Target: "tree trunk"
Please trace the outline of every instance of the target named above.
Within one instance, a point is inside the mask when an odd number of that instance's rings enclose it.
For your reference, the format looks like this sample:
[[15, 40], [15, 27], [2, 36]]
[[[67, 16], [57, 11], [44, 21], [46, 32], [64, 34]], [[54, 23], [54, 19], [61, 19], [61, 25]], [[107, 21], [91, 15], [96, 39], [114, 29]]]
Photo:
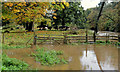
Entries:
[[102, 9], [103, 11], [103, 7], [105, 3], [106, 2], [103, 2], [100, 10], [99, 14], [97, 18], [95, 29], [95, 33], [99, 32], [98, 31], [98, 22], [101, 15]]
[[25, 28], [26, 26], [25, 30], [28, 30], [28, 23], [25, 23]]
[[26, 30], [31, 31], [32, 31], [33, 27], [33, 22], [27, 22], [26, 25]]
[[30, 22], [29, 26], [28, 31], [32, 31], [33, 27], [33, 22]]

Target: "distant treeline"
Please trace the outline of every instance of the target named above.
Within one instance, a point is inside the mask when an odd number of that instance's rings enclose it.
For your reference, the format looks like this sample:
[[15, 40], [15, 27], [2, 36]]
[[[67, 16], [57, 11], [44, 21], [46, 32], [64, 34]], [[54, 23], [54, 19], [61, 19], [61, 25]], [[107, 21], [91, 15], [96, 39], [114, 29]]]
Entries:
[[[120, 17], [120, 2], [110, 2], [112, 3], [107, 3], [105, 4], [100, 18], [98, 22], [98, 29], [100, 30], [109, 31], [113, 31], [120, 32], [120, 20], [119, 22], [120, 18], [119, 15]], [[84, 12], [86, 12], [87, 20], [88, 24], [89, 22], [90, 28], [90, 29], [94, 29], [96, 22], [97, 17], [100, 10], [101, 5], [102, 3], [97, 4], [100, 6], [97, 7], [88, 9]]]

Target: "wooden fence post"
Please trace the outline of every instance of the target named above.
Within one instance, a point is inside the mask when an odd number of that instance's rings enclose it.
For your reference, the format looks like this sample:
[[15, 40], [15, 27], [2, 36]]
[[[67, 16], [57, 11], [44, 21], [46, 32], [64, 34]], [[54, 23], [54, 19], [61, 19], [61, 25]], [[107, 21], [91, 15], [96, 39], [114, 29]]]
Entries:
[[36, 45], [37, 38], [37, 34], [36, 36], [35, 34], [33, 44]]
[[120, 42], [120, 35], [118, 35], [118, 42]]
[[94, 41], [95, 43], [96, 41], [96, 35], [95, 31], [93, 35]]
[[110, 35], [106, 34], [106, 43], [110, 42], [109, 41], [109, 36]]
[[107, 32], [106, 35], [106, 44], [108, 41]]
[[110, 36], [108, 34], [108, 43], [109, 41]]
[[66, 44], [67, 44], [67, 35], [64, 35], [64, 38], [63, 43]]
[[88, 41], [88, 30], [86, 28], [86, 44]]
[[3, 31], [2, 39], [2, 43], [4, 43], [4, 33]]

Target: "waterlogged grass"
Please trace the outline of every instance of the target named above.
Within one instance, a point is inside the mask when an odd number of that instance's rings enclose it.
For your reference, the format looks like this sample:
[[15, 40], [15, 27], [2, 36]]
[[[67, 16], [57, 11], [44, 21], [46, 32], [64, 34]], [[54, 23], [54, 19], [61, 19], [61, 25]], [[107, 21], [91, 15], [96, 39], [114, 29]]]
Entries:
[[82, 42], [72, 43], [68, 43], [68, 45], [74, 45], [87, 44], [100, 44], [105, 45], [106, 44], [110, 44], [118, 46], [120, 46], [120, 42], [116, 42], [106, 41], [108, 42], [104, 41], [97, 41], [94, 43], [95, 42], [91, 43], [89, 42], [85, 43], [87, 42]]
[[63, 51], [62, 51], [48, 50], [44, 48], [40, 48], [42, 49], [38, 48], [36, 51], [36, 53], [32, 53], [31, 56], [33, 56], [36, 60], [36, 61], [41, 63], [41, 65], [45, 65], [49, 66], [53, 65], [51, 66], [58, 64], [66, 64], [69, 62], [62, 57], [63, 58], [58, 57], [61, 55], [63, 55]]
[[14, 58], [9, 58], [7, 55], [3, 54], [2, 57], [2, 70], [24, 70], [28, 69], [28, 66], [30, 66], [26, 63], [22, 61], [18, 60]]
[[21, 48], [30, 48], [32, 46], [30, 45], [26, 45], [28, 46], [24, 45], [13, 45], [15, 46], [12, 45], [2, 44], [2, 49], [8, 49]]
[[96, 44], [113, 44], [117, 46], [120, 46], [120, 42], [116, 42], [106, 41], [108, 42], [104, 41], [96, 41], [95, 45]]

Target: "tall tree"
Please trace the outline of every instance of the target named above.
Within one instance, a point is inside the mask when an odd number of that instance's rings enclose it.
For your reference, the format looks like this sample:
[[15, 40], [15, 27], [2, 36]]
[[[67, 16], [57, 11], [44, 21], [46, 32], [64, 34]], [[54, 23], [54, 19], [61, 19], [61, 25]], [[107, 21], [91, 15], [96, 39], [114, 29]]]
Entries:
[[84, 28], [84, 26], [83, 22], [85, 19], [84, 18], [84, 14], [83, 16], [84, 12], [80, 2], [69, 2], [69, 7], [64, 6], [64, 9], [60, 10], [56, 10], [55, 12], [57, 15], [55, 20], [54, 18], [55, 25], [62, 25], [64, 27], [66, 25], [75, 25], [79, 27], [80, 28]]

